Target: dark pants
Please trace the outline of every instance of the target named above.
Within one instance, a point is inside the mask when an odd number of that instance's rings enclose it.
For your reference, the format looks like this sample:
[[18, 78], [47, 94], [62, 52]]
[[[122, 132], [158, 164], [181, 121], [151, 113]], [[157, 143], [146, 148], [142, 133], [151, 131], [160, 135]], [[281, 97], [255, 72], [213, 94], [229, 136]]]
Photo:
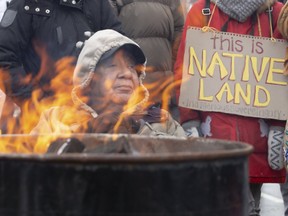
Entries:
[[249, 209], [249, 216], [260, 216], [260, 206], [261, 190], [262, 184], [252, 184], [251, 182], [250, 186], [249, 197], [248, 211]]
[[288, 179], [287, 181], [288, 176], [287, 174], [285, 183], [280, 184], [280, 190], [283, 198], [284, 204], [284, 215], [287, 216], [288, 216]]

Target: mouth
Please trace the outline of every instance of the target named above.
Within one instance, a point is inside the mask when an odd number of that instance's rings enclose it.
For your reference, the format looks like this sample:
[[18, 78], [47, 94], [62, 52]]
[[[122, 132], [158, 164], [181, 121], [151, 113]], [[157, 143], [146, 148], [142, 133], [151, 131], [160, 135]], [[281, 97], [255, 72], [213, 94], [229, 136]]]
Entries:
[[133, 90], [132, 86], [128, 85], [122, 85], [118, 86], [114, 89], [119, 92], [129, 94], [127, 93], [131, 94], [133, 91]]

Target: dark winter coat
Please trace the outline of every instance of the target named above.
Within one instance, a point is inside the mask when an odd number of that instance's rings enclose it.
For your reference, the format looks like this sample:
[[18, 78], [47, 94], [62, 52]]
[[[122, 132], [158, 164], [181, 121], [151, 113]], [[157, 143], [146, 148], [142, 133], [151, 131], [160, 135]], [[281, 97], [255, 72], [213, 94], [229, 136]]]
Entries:
[[[79, 41], [83, 41], [88, 38], [84, 38], [84, 31], [90, 31], [95, 32], [102, 29], [113, 29], [120, 32], [120, 23], [111, 6], [107, 0], [82, 0], [78, 1], [72, 0], [13, 0], [9, 5], [0, 25], [0, 68], [9, 69], [8, 74], [11, 78], [6, 76], [1, 78], [6, 88], [5, 93], [11, 96], [19, 102], [24, 98], [29, 98], [32, 90], [36, 88], [42, 88], [44, 96], [47, 94], [47, 87], [49, 82], [55, 74], [55, 62], [64, 57], [69, 56], [76, 57], [79, 52], [76, 48], [75, 44]], [[24, 76], [29, 80], [25, 80], [26, 84], [24, 83]], [[28, 75], [31, 75], [30, 80]]]

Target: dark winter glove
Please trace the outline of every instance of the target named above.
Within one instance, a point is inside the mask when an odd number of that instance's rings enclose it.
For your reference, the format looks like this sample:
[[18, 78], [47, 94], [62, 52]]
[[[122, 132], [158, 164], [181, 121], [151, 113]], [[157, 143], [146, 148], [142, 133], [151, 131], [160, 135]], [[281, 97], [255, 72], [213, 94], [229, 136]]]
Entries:
[[116, 112], [107, 112], [102, 114], [101, 114], [96, 118], [90, 119], [86, 124], [86, 128], [85, 132], [88, 133], [113, 133], [113, 130], [115, 126], [119, 119], [119, 116], [120, 114]]
[[102, 114], [101, 114], [95, 118], [91, 119], [87, 122], [80, 128], [78, 132], [85, 133], [119, 133], [132, 134], [137, 133], [140, 127], [140, 121], [137, 120], [138, 118], [134, 116], [124, 116], [124, 114], [120, 115], [120, 113], [116, 112], [106, 112]]
[[161, 109], [153, 106], [141, 112], [134, 113], [130, 115], [123, 113], [119, 113], [120, 107], [119, 109], [115, 108], [111, 111], [100, 114], [97, 118], [91, 119], [82, 126], [79, 132], [84, 133], [117, 133], [136, 134], [143, 125], [146, 122], [150, 124], [155, 123], [159, 123], [165, 120], [163, 115], [161, 115]]

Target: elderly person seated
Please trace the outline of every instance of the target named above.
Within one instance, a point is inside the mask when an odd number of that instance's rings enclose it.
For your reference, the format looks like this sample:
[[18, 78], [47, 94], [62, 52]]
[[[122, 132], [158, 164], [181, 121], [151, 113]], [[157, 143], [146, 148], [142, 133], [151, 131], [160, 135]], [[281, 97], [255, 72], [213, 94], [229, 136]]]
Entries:
[[184, 130], [170, 115], [167, 111], [153, 106], [148, 107], [147, 104], [149, 93], [142, 83], [142, 80], [145, 76], [145, 67], [146, 59], [140, 47], [132, 40], [113, 30], [103, 30], [97, 32], [86, 41], [80, 54], [77, 63], [74, 73], [73, 80], [74, 87], [72, 91], [72, 98], [74, 106], [53, 107], [43, 113], [37, 125], [30, 134], [57, 133], [124, 133], [146, 135], [162, 135], [185, 136]]

